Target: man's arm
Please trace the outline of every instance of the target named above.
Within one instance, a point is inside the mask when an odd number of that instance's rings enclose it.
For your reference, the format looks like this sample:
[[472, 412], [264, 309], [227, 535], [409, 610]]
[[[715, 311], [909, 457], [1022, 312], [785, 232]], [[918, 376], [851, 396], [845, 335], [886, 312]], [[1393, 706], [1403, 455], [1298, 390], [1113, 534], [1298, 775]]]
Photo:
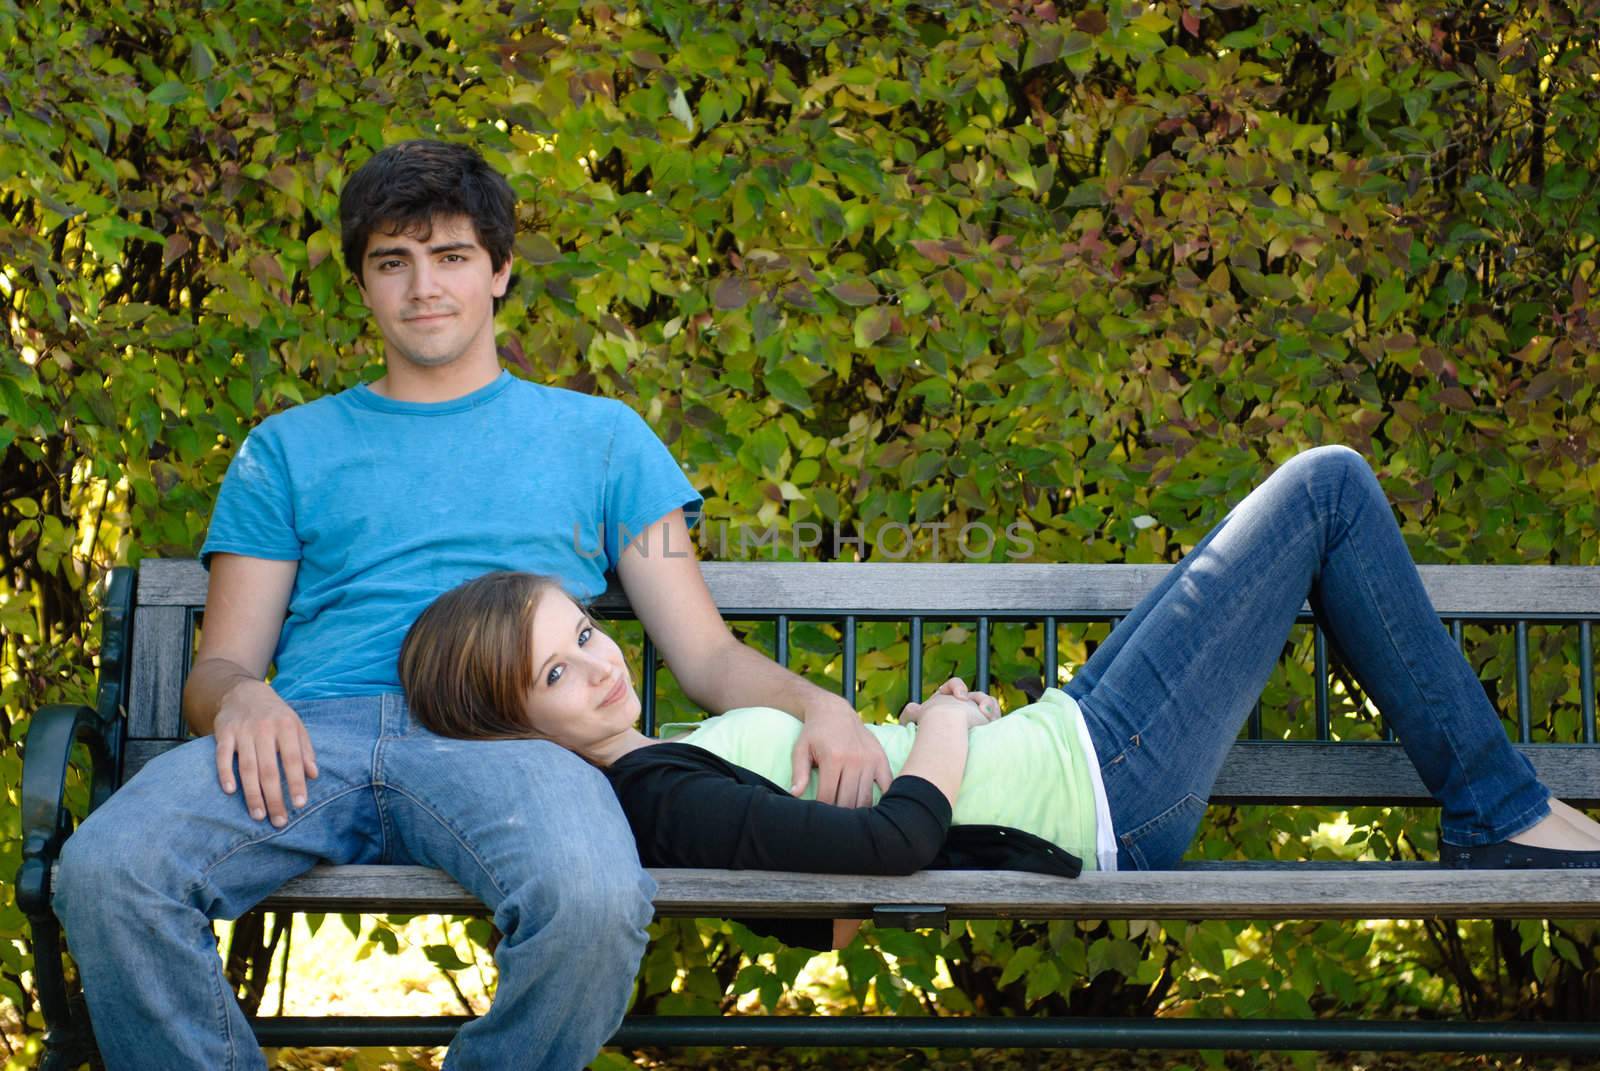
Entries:
[[208, 594], [199, 650], [183, 691], [183, 712], [194, 733], [215, 735], [218, 779], [224, 791], [231, 794], [240, 786], [252, 817], [280, 827], [288, 820], [282, 783], [286, 781], [293, 806], [302, 806], [306, 798], [305, 779], [318, 776], [313, 749], [300, 718], [264, 680], [284, 622], [298, 564], [217, 552], [211, 558]]
[[675, 510], [640, 534], [622, 554], [617, 573], [633, 608], [689, 698], [714, 714], [741, 706], [762, 705], [784, 710], [805, 722], [793, 756], [792, 794], [803, 793], [813, 764], [819, 771], [818, 800], [848, 806], [871, 805], [873, 784], [887, 790], [891, 778], [887, 760], [877, 740], [863, 726], [852, 705], [841, 697], [814, 685], [736, 640], [726, 627], [705, 584], [681, 510]]

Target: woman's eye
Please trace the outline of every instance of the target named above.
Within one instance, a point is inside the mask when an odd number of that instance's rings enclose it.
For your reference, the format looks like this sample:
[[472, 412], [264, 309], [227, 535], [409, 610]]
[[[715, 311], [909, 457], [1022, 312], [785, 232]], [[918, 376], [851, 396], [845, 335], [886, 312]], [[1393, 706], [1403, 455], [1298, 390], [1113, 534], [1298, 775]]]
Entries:
[[550, 670], [547, 676], [547, 686], [554, 686], [560, 678], [564, 669], [564, 665], [557, 665]]
[[577, 639], [580, 646], [586, 645], [594, 630], [592, 627], [584, 627], [580, 632]]

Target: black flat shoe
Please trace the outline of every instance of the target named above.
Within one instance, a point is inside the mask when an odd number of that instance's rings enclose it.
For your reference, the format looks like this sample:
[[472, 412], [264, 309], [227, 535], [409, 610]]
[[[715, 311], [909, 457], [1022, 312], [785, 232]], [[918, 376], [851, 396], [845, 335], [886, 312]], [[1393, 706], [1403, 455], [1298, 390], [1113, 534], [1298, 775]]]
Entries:
[[1543, 869], [1600, 868], [1600, 850], [1570, 850], [1528, 846], [1507, 841], [1493, 844], [1469, 847], [1440, 844], [1441, 866], [1462, 869]]

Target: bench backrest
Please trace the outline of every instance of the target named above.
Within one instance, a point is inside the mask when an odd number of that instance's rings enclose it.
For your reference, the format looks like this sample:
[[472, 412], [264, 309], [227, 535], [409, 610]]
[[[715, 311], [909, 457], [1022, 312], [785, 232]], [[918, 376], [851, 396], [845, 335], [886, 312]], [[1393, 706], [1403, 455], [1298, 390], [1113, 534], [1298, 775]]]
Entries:
[[[926, 622], [970, 623], [978, 687], [988, 687], [992, 631], [1003, 622], [1030, 622], [1040, 628], [1044, 680], [1056, 681], [1057, 626], [1120, 619], [1167, 573], [1167, 565], [706, 562], [701, 566], [716, 603], [729, 621], [777, 621], [775, 658], [787, 664], [791, 623], [826, 620], [838, 626], [843, 693], [855, 695], [859, 657], [855, 635], [865, 621], [894, 620], [907, 624], [910, 681], [921, 682]], [[1596, 746], [1593, 622], [1600, 620], [1600, 567], [1506, 566], [1422, 566], [1422, 579], [1437, 610], [1460, 643], [1467, 625], [1492, 624], [1510, 631], [1515, 652], [1501, 672], [1515, 676], [1515, 710], [1506, 711], [1509, 731], [1557, 794], [1580, 803], [1600, 803], [1600, 746]], [[1299, 740], [1261, 740], [1259, 714], [1223, 769], [1213, 799], [1223, 803], [1432, 803], [1401, 749], [1391, 742], [1334, 742], [1329, 734], [1329, 649], [1318, 629], [1315, 636], [1314, 707]], [[133, 596], [131, 657], [126, 676], [124, 777], [187, 736], [180, 709], [181, 688], [191, 663], [206, 593], [207, 575], [197, 561], [152, 559], [141, 563]], [[1537, 712], [1531, 677], [1530, 629], [1541, 625], [1562, 629], [1557, 647], [1575, 667], [1580, 731], [1576, 740], [1535, 744], [1531, 728]], [[644, 687], [648, 719], [655, 713], [655, 652], [646, 640]], [[612, 590], [595, 603], [609, 617], [628, 617], [626, 599]], [[907, 698], [921, 698], [912, 682]], [[1542, 627], [1543, 648], [1553, 646]]]

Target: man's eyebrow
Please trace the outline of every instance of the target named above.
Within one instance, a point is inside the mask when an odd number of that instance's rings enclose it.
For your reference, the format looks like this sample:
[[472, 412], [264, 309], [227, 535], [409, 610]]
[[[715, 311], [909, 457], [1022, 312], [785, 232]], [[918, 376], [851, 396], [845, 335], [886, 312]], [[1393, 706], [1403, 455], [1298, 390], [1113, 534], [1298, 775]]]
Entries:
[[[550, 663], [557, 656], [553, 652], [541, 665], [535, 676], [536, 680], [541, 681], [547, 679], [547, 670]], [[593, 627], [588, 615], [584, 615], [579, 620], [575, 629], [575, 635], [582, 632], [585, 627]]]
[[[436, 255], [442, 253], [476, 249], [476, 244], [469, 241], [459, 241], [455, 242], [429, 246], [426, 252]], [[405, 247], [397, 246], [393, 247], [384, 247], [369, 251], [367, 255], [368, 260], [391, 256], [409, 256], [411, 251]]]

